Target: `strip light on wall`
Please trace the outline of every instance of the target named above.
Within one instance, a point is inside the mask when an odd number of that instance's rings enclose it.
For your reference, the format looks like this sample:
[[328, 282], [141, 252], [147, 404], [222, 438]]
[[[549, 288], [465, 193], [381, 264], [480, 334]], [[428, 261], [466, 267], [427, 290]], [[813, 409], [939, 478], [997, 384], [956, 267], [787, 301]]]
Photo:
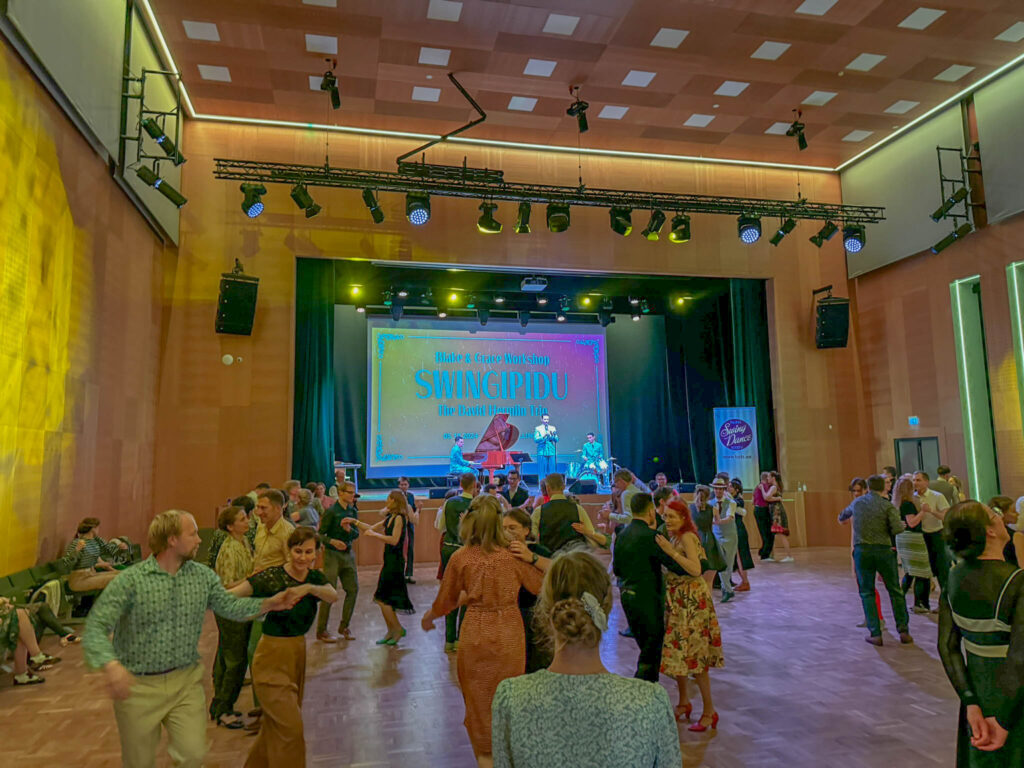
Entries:
[[1024, 280], [1024, 261], [1009, 264], [1006, 268], [1012, 326], [1011, 326], [1015, 356], [1017, 381], [1021, 412], [1024, 416], [1024, 305], [1022, 305], [1021, 284]]
[[977, 275], [955, 281], [951, 286], [953, 294], [956, 316], [957, 334], [959, 350], [958, 361], [964, 389], [961, 398], [967, 418], [967, 428], [965, 432], [965, 448], [970, 465], [970, 490], [972, 495], [977, 495], [979, 490], [979, 480], [975, 447], [975, 440], [973, 422], [973, 413], [971, 405], [971, 390], [967, 360], [966, 344], [964, 333], [964, 321], [961, 297], [961, 291], [965, 289], [970, 290], [970, 284], [980, 280], [980, 276]]

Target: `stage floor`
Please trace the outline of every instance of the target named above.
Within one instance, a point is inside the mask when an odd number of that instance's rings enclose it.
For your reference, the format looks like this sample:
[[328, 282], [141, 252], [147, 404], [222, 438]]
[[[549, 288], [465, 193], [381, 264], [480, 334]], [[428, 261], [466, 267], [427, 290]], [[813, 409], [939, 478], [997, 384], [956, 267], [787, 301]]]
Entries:
[[[718, 731], [701, 734], [680, 730], [685, 768], [867, 768], [953, 766], [958, 703], [938, 661], [936, 616], [910, 616], [916, 645], [901, 647], [891, 629], [884, 634], [886, 646], [878, 649], [863, 642], [860, 605], [846, 548], [795, 550], [795, 564], [760, 564], [751, 574], [752, 591], [719, 608], [726, 667], [712, 672], [713, 695], [721, 718]], [[464, 711], [455, 671], [455, 656], [443, 653], [443, 623], [429, 636], [419, 627], [419, 619], [437, 593], [436, 566], [417, 568], [418, 583], [409, 589], [418, 615], [402, 617], [409, 634], [398, 650], [373, 645], [386, 630], [371, 597], [378, 571], [370, 567], [360, 571], [361, 590], [352, 627], [357, 639], [347, 645], [323, 646], [310, 637], [305, 712], [309, 765], [369, 768], [436, 766], [467, 768], [476, 766], [462, 722]], [[43, 649], [62, 655], [65, 661], [46, 674], [47, 684], [12, 690], [10, 674], [0, 677], [0, 722], [4, 723], [0, 754], [7, 765], [71, 765], [81, 768], [119, 765], [118, 735], [101, 677], [85, 673], [80, 646], [61, 650], [48, 634]], [[631, 676], [638, 653], [634, 642], [616, 634], [625, 623], [617, 597], [610, 630], [602, 641], [602, 656], [608, 669]], [[210, 726], [208, 768], [240, 765], [252, 743], [251, 736]], [[209, 614], [201, 643], [203, 661], [209, 670], [216, 643], [216, 627]], [[621, 731], [606, 738], [629, 738], [628, 722]], [[249, 688], [244, 689], [239, 705], [249, 708]], [[675, 683], [662, 678], [675, 702]], [[882, 609], [892, 627], [890, 606]], [[170, 765], [164, 753], [158, 765]]]

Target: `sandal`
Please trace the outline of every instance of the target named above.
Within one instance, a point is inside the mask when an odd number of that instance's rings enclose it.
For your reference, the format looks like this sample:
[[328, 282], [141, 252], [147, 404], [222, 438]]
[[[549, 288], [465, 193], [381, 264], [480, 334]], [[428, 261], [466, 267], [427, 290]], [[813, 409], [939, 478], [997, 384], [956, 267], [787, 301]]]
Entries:
[[13, 683], [16, 686], [32, 685], [44, 683], [45, 679], [30, 672], [23, 675], [15, 675]]
[[28, 666], [31, 671], [45, 671], [50, 669], [57, 663], [62, 660], [58, 657], [54, 657], [47, 654], [43, 654], [43, 659], [37, 661], [30, 657], [29, 657], [27, 662]]
[[62, 647], [67, 647], [68, 645], [81, 643], [81, 637], [71, 633], [60, 639], [60, 643]]

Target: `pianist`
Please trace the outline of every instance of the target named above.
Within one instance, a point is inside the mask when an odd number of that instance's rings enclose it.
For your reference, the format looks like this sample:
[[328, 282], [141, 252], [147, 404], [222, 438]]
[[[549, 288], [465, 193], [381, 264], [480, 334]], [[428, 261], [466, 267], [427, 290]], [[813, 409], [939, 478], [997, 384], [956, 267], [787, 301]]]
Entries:
[[474, 467], [464, 459], [462, 449], [465, 439], [461, 436], [457, 436], [450, 453], [449, 470], [449, 475], [460, 475], [467, 472], [474, 472]]

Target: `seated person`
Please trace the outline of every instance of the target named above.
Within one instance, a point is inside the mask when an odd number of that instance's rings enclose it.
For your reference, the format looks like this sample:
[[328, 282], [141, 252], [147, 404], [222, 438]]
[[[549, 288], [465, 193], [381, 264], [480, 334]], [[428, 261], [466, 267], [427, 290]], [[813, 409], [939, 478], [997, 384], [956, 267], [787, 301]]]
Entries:
[[475, 472], [475, 467], [464, 459], [463, 454], [464, 438], [458, 435], [450, 452], [449, 471], [449, 475], [460, 475], [467, 472]]
[[84, 592], [104, 589], [116, 576], [118, 572], [111, 561], [118, 552], [130, 548], [127, 543], [117, 538], [106, 541], [98, 536], [99, 519], [93, 517], [87, 517], [80, 522], [74, 539], [68, 544], [64, 554], [60, 561], [61, 565], [69, 570], [68, 586], [74, 592]]
[[35, 673], [48, 669], [61, 659], [41, 652], [28, 612], [25, 608], [17, 608], [6, 598], [0, 598], [0, 660], [11, 650], [14, 654], [14, 686], [44, 683], [44, 679]]

